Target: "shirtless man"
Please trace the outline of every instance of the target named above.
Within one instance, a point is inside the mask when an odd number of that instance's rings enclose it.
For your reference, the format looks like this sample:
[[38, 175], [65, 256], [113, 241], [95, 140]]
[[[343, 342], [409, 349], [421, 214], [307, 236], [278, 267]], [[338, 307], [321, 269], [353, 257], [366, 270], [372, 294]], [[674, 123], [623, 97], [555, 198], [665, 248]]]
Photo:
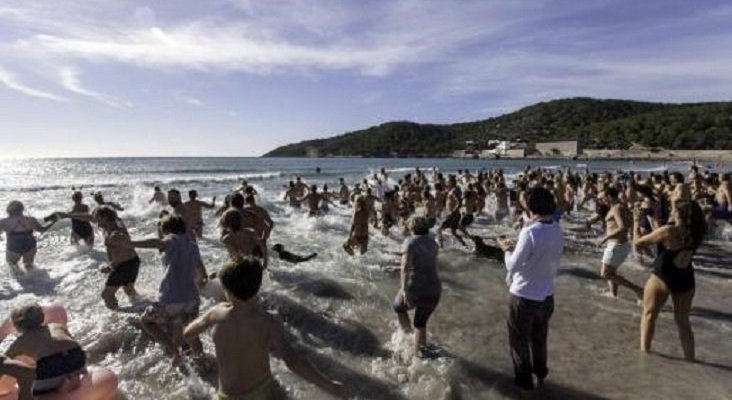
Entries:
[[195, 241], [197, 239], [197, 235], [194, 232], [195, 221], [192, 217], [192, 215], [186, 206], [183, 204], [180, 192], [176, 189], [169, 189], [167, 196], [168, 204], [173, 210], [172, 214], [179, 216], [182, 218], [186, 225], [187, 233], [191, 239]]
[[398, 223], [398, 219], [400, 208], [399, 196], [397, 190], [390, 190], [385, 193], [384, 200], [382, 203], [381, 212], [381, 232], [386, 236], [388, 236], [390, 229]]
[[164, 206], [167, 204], [167, 199], [165, 193], [162, 192], [159, 186], [155, 186], [154, 188], [154, 192], [153, 197], [149, 200], [149, 204], [156, 203], [157, 205]]
[[225, 212], [220, 222], [222, 230], [221, 235], [221, 240], [225, 246], [228, 252], [229, 260], [235, 260], [254, 256], [264, 260], [264, 265], [267, 266], [267, 249], [265, 244], [253, 229], [243, 226], [243, 219], [241, 213], [234, 209]]
[[454, 237], [463, 245], [468, 246], [461, 236], [457, 234], [457, 229], [461, 227], [461, 223], [462, 217], [460, 212], [462, 200], [462, 195], [460, 189], [453, 180], [455, 179], [451, 177], [450, 188], [447, 195], [446, 206], [447, 216], [438, 229], [438, 237], [441, 248], [444, 246], [444, 240], [443, 231], [446, 229], [450, 229]]
[[109, 206], [100, 206], [91, 214], [80, 214], [58, 213], [58, 218], [71, 218], [83, 221], [94, 221], [102, 231], [109, 263], [99, 269], [105, 273], [109, 273], [102, 296], [106, 306], [111, 310], [115, 310], [119, 308], [116, 296], [117, 291], [122, 288], [131, 301], [136, 300], [138, 295], [134, 286], [139, 272], [140, 260], [132, 245], [129, 233], [114, 209]]
[[334, 202], [333, 204], [333, 199], [337, 197], [335, 194], [330, 192], [327, 184], [324, 184], [321, 194], [320, 210], [324, 213], [328, 213], [330, 209], [330, 205], [336, 206]]
[[600, 275], [607, 280], [610, 293], [613, 297], [617, 297], [618, 286], [624, 286], [634, 291], [641, 301], [643, 297], [643, 289], [639, 286], [632, 283], [616, 273], [618, 269], [629, 255], [631, 250], [631, 245], [629, 241], [629, 233], [633, 226], [633, 214], [619, 199], [619, 191], [614, 187], [607, 187], [598, 197], [598, 201], [602, 201], [610, 208], [605, 218], [606, 233], [599, 242], [600, 246], [607, 243], [603, 256]]
[[[71, 219], [71, 226], [72, 230], [70, 239], [72, 244], [78, 244], [82, 239], [88, 247], [92, 247], [94, 243], [94, 231], [90, 223], [91, 222], [75, 219]], [[72, 196], [74, 204], [71, 210], [71, 214], [90, 214], [90, 207], [82, 202], [83, 196], [81, 191], [75, 191]]]
[[713, 218], [720, 220], [725, 220], [731, 224], [732, 224], [732, 187], [730, 181], [730, 173], [722, 174], [720, 184], [714, 195], [715, 205], [712, 212]]
[[496, 207], [493, 216], [496, 223], [500, 222], [509, 215], [509, 192], [504, 181], [500, 180], [497, 184], [495, 188], [494, 192], [496, 203]]
[[245, 196], [250, 194], [255, 196], [259, 193], [255, 190], [253, 186], [248, 185], [248, 183], [246, 180], [242, 180], [241, 186], [236, 190], [240, 192]]
[[303, 198], [308, 190], [307, 184], [303, 183], [300, 176], [296, 176], [294, 185], [295, 195], [299, 198]]
[[290, 181], [289, 186], [284, 195], [284, 200], [287, 201], [289, 200], [289, 205], [293, 208], [297, 209], [301, 208], [301, 203], [300, 196], [297, 195], [298, 191], [295, 186], [294, 182]]
[[256, 215], [260, 221], [263, 221], [266, 226], [263, 230], [261, 234], [262, 240], [266, 243], [270, 236], [274, 226], [274, 223], [266, 209], [256, 204], [255, 197], [252, 195], [247, 195], [245, 198], [245, 203], [244, 210], [249, 211]]
[[264, 218], [251, 209], [244, 207], [245, 200], [241, 193], [236, 192], [231, 199], [231, 209], [237, 210], [241, 214], [242, 220], [242, 226], [245, 228], [249, 228], [254, 230], [259, 238], [263, 240], [267, 237], [269, 226]]
[[318, 193], [317, 189], [317, 185], [311, 185], [310, 189], [306, 195], [300, 198], [300, 202], [303, 202], [307, 204], [309, 211], [309, 216], [317, 216], [321, 214], [320, 206], [322, 200], [323, 202], [323, 197], [321, 193]]
[[373, 194], [372, 189], [368, 187], [364, 196], [365, 201], [369, 216], [369, 219], [375, 229], [376, 227], [377, 229], [378, 223], [377, 213], [375, 204], [378, 200], [380, 202], [381, 200]]
[[341, 205], [345, 205], [349, 204], [350, 200], [350, 191], [348, 187], [345, 183], [344, 178], [340, 178], [340, 182], [339, 195], [340, 203]]
[[423, 190], [422, 197], [422, 202], [421, 204], [424, 209], [425, 213], [428, 223], [430, 229], [436, 225], [437, 217], [437, 203], [434, 197], [431, 193], [428, 187]]
[[118, 203], [114, 202], [105, 201], [103, 195], [101, 191], [99, 191], [95, 193], [94, 192], [93, 197], [94, 201], [96, 202], [98, 207], [105, 206], [111, 207], [113, 210], [118, 211], [124, 211], [124, 208], [120, 205]]
[[184, 205], [188, 213], [189, 217], [193, 224], [192, 229], [197, 238], [200, 239], [203, 237], [203, 228], [204, 224], [202, 216], [202, 208], [211, 209], [215, 209], [216, 197], [214, 196], [211, 203], [207, 203], [197, 199], [198, 194], [196, 190], [191, 190], [188, 192], [189, 196], [189, 201], [185, 202]]
[[360, 247], [360, 253], [363, 254], [367, 251], [369, 239], [369, 214], [366, 205], [366, 200], [362, 195], [356, 198], [354, 205], [354, 211], [349, 237], [343, 245], [344, 250], [350, 255], [354, 255], [353, 247]]
[[272, 375], [270, 364], [270, 354], [282, 359], [293, 372], [327, 392], [339, 398], [346, 398], [351, 395], [350, 390], [340, 383], [328, 380], [292, 348], [287, 339], [283, 323], [274, 315], [266, 311], [259, 305], [257, 297], [262, 281], [263, 269], [260, 263], [252, 258], [225, 265], [220, 274], [220, 279], [228, 301], [216, 305], [185, 328], [185, 338], [190, 341], [194, 355], [202, 356], [203, 350], [196, 338], [209, 329], [213, 327], [212, 338], [214, 343], [219, 374], [218, 400], [243, 398], [272, 399], [281, 397], [284, 393]]
[[467, 227], [471, 225], [474, 221], [474, 216], [477, 210], [477, 204], [478, 204], [476, 192], [472, 189], [472, 185], [468, 185], [468, 189], [464, 195], [464, 211], [462, 214], [460, 222], [460, 231], [466, 236], [470, 236], [467, 231]]
[[51, 228], [56, 221], [55, 217], [48, 225], [44, 226], [35, 218], [23, 215], [24, 207], [20, 201], [11, 201], [8, 205], [6, 210], [8, 217], [0, 220], [0, 232], [6, 233], [6, 261], [12, 268], [17, 268], [19, 262], [22, 258], [24, 266], [26, 270], [31, 270], [34, 265], [34, 261], [37, 249], [37, 242], [33, 233], [36, 232], [42, 233]]

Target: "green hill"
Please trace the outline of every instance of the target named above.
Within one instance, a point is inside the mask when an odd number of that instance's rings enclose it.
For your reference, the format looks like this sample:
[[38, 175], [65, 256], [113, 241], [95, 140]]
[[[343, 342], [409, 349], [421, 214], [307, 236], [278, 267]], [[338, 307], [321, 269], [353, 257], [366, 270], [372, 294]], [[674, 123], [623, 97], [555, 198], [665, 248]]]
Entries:
[[280, 147], [264, 155], [266, 157], [339, 156], [385, 157], [402, 156], [443, 156], [465, 147], [465, 141], [473, 140], [480, 148], [489, 140], [500, 139], [536, 141], [579, 139], [585, 148], [626, 149], [635, 143], [650, 147], [660, 147], [670, 149], [732, 149], [732, 102], [676, 104], [582, 98], [572, 98], [539, 103], [508, 114], [480, 121], [441, 125], [416, 123], [404, 121], [385, 123], [381, 125], [328, 138], [305, 141]]

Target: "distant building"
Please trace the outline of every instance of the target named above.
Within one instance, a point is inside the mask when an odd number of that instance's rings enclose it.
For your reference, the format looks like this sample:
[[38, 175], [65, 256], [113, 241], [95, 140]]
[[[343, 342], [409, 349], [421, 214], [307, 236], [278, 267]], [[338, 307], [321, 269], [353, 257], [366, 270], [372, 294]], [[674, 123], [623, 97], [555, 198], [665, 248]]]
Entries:
[[580, 142], [576, 140], [572, 141], [548, 142], [542, 142], [534, 144], [532, 149], [534, 153], [540, 156], [551, 157], [555, 157], [559, 156], [564, 157], [574, 157], [582, 154], [582, 148]]
[[466, 142], [466, 149], [453, 151], [452, 158], [480, 158], [484, 159], [503, 158], [524, 158], [529, 155], [544, 157], [575, 157], [584, 153], [579, 141], [544, 142], [538, 143], [528, 143], [524, 141], [511, 141], [489, 140], [484, 149], [478, 150], [475, 143], [471, 141]]

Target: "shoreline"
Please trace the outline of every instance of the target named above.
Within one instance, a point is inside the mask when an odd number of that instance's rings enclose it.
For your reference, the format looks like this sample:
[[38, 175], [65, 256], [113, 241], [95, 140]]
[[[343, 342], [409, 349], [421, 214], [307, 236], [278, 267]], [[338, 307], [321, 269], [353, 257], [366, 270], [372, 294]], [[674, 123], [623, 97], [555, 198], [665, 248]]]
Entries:
[[699, 161], [732, 163], [732, 150], [667, 150], [655, 152], [645, 151], [601, 150], [585, 150], [583, 154], [575, 156], [533, 155], [522, 157], [516, 157], [502, 156], [497, 158], [481, 157], [454, 157], [450, 155], [430, 155], [426, 154], [398, 156], [389, 156], [381, 155], [377, 156], [365, 155], [333, 155], [318, 157], [296, 156], [263, 156], [259, 158], [270, 159], [315, 159], [319, 158], [326, 159], [441, 159], [470, 160], [546, 160], [569, 161], [653, 161], [657, 162], [678, 161]]

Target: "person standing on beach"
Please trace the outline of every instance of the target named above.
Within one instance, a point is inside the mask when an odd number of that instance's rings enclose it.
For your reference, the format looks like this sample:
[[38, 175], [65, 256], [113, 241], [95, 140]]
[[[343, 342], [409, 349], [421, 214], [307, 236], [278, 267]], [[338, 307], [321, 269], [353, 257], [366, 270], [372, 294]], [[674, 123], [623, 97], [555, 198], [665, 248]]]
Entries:
[[695, 291], [695, 279], [692, 261], [694, 254], [703, 241], [706, 225], [702, 214], [695, 213], [693, 202], [682, 200], [672, 203], [671, 223], [660, 227], [645, 235], [641, 235], [642, 214], [640, 209], [634, 209], [634, 245], [639, 246], [658, 245], [658, 254], [653, 264], [653, 271], [646, 283], [644, 292], [643, 307], [640, 329], [640, 351], [650, 352], [655, 329], [655, 322], [670, 294], [673, 302], [674, 319], [677, 326], [684, 357], [688, 361], [695, 362], [694, 338], [689, 318]]
[[211, 209], [215, 209], [216, 197], [214, 196], [211, 203], [207, 203], [197, 199], [198, 194], [196, 190], [191, 190], [188, 192], [189, 196], [189, 201], [185, 202], [184, 205], [189, 215], [193, 225], [192, 228], [194, 235], [200, 240], [203, 236], [203, 228], [204, 224], [202, 214], [202, 208]]
[[413, 325], [415, 330], [414, 347], [415, 353], [418, 354], [423, 351], [426, 344], [426, 323], [438, 305], [442, 289], [442, 285], [438, 273], [438, 259], [439, 247], [434, 238], [429, 234], [430, 223], [427, 218], [419, 216], [411, 219], [409, 225], [413, 236], [405, 240], [402, 253], [401, 278], [401, 287], [395, 299], [393, 307], [402, 330], [406, 333], [412, 333], [412, 325], [407, 311], [416, 307]]
[[617, 274], [618, 269], [626, 259], [632, 250], [629, 241], [629, 234], [632, 227], [632, 212], [619, 200], [619, 193], [615, 186], [605, 188], [598, 197], [598, 201], [602, 201], [610, 209], [605, 217], [606, 232], [600, 241], [598, 245], [606, 245], [602, 258], [601, 277], [608, 281], [609, 292], [613, 297], [617, 297], [618, 286], [624, 286], [632, 290], [641, 301], [643, 297], [643, 289], [639, 286], [632, 283], [622, 276]]
[[528, 191], [527, 203], [530, 221], [520, 232], [514, 250], [512, 243], [506, 239], [499, 240], [499, 244], [505, 252], [505, 263], [507, 271], [506, 281], [510, 292], [508, 324], [509, 341], [515, 374], [514, 383], [521, 389], [532, 390], [534, 386], [532, 375], [536, 375], [540, 386], [548, 374], [547, 361], [547, 338], [550, 318], [554, 310], [554, 281], [560, 262], [564, 247], [564, 234], [561, 227], [553, 218], [556, 208], [553, 194], [545, 189], [533, 188]]
[[270, 359], [272, 355], [281, 359], [291, 371], [330, 394], [339, 398], [347, 398], [351, 396], [351, 391], [341, 383], [329, 380], [318, 371], [310, 362], [295, 351], [288, 340], [284, 325], [279, 318], [263, 309], [258, 300], [258, 293], [261, 287], [263, 272], [263, 268], [258, 260], [250, 258], [227, 264], [219, 274], [227, 301], [215, 305], [185, 328], [184, 336], [191, 346], [194, 357], [203, 357], [203, 348], [199, 345], [198, 336], [213, 327], [212, 338], [214, 344], [219, 375], [217, 399], [221, 400], [234, 399], [278, 399], [287, 397], [271, 372]]

